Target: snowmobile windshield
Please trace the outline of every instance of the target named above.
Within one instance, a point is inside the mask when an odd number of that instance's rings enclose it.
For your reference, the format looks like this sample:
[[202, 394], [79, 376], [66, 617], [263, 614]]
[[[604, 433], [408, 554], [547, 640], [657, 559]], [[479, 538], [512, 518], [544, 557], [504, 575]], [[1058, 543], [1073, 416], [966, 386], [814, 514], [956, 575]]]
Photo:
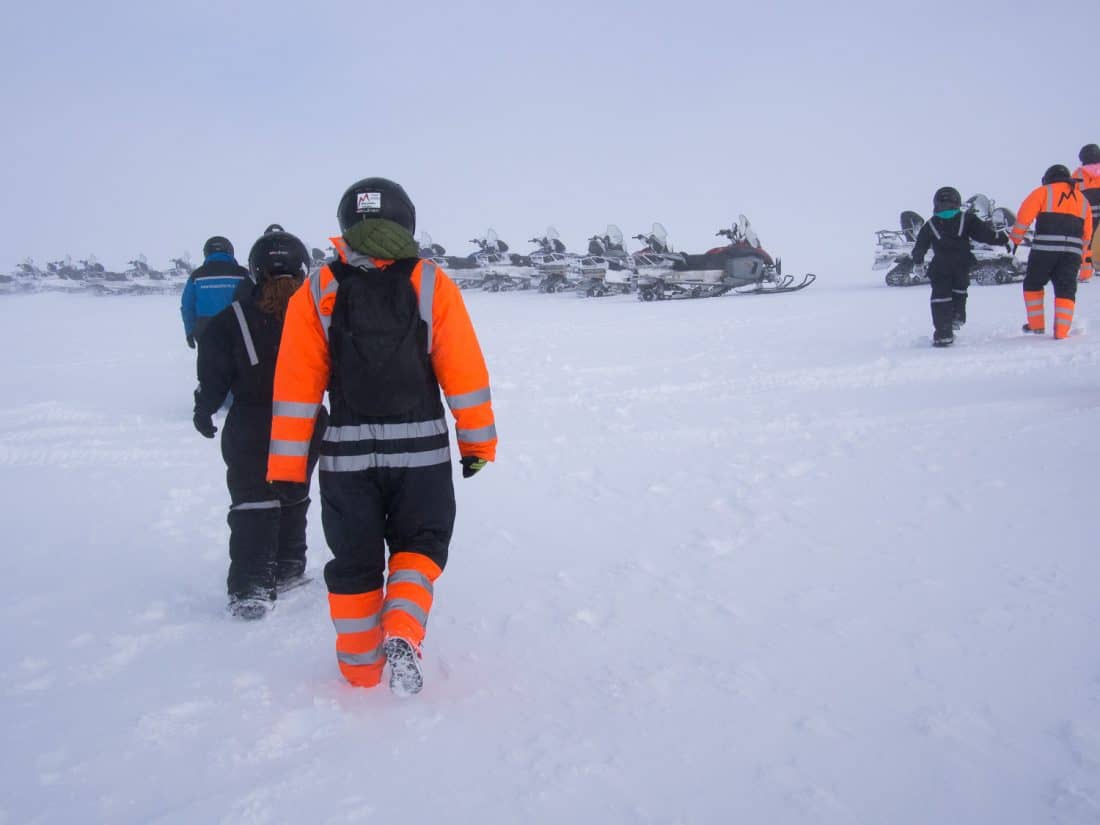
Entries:
[[624, 244], [624, 236], [620, 228], [614, 225], [608, 225], [606, 232], [610, 245], [622, 248]]
[[965, 205], [967, 210], [973, 213], [983, 221], [989, 221], [992, 211], [992, 202], [986, 195], [978, 193], [974, 195], [966, 201]]
[[656, 222], [652, 225], [651, 234], [652, 241], [655, 241], [654, 248], [658, 251], [665, 251], [669, 250], [668, 237], [667, 232], [662, 224]]
[[432, 247], [433, 243], [432, 237], [426, 232], [421, 232], [416, 240], [421, 249], [429, 249]]

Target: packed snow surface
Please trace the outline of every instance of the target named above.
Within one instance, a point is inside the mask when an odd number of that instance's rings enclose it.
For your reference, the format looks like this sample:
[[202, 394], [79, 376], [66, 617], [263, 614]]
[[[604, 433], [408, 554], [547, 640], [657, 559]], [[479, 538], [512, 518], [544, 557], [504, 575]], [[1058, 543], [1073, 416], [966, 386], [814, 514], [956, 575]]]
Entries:
[[460, 515], [425, 643], [425, 691], [410, 699], [348, 687], [337, 674], [321, 569], [328, 558], [315, 499], [309, 530], [311, 584], [288, 595], [262, 623], [242, 624], [224, 615], [228, 500], [218, 445], [197, 435], [190, 423], [195, 354], [185, 347], [176, 296], [13, 295], [0, 299], [0, 472], [5, 534], [0, 676], [0, 822], [7, 823], [751, 823], [1094, 823], [1100, 820], [1100, 551], [1092, 508], [1100, 454], [1100, 336], [1089, 334], [1099, 284], [1082, 287], [1074, 336], [1064, 342], [1019, 333], [1024, 314], [1019, 285], [971, 288], [970, 321], [952, 350], [931, 349], [927, 288], [887, 289], [876, 276], [867, 283], [818, 283], [803, 293], [644, 304], [628, 296], [590, 300], [533, 294], [467, 294], [490, 368], [500, 441], [499, 460], [470, 481], [455, 476]]

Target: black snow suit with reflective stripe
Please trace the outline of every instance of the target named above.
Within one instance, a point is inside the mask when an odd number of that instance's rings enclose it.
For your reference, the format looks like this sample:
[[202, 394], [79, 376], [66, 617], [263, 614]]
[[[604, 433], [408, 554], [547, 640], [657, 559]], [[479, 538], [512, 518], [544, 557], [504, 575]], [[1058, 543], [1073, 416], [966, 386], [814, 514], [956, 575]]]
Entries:
[[931, 284], [931, 313], [935, 331], [945, 334], [951, 332], [954, 320], [965, 324], [970, 269], [976, 261], [971, 248], [971, 240], [993, 245], [1003, 243], [1005, 238], [999, 237], [994, 229], [971, 212], [962, 212], [947, 220], [934, 216], [921, 226], [912, 253], [914, 263], [921, 264], [929, 248], [933, 250], [934, 256], [928, 267], [928, 274]]
[[[303, 485], [286, 482], [276, 486], [265, 481], [271, 427], [273, 378], [283, 324], [282, 319], [262, 311], [253, 299], [259, 287], [212, 318], [198, 344], [198, 387], [195, 392], [195, 412], [212, 416], [231, 391], [234, 397], [222, 431], [221, 450], [226, 466], [231, 505], [228, 517], [230, 529], [230, 566], [227, 583], [230, 597], [274, 599], [277, 582], [301, 575], [306, 564], [306, 515], [309, 503], [309, 476]], [[320, 452], [320, 436], [328, 413], [321, 407], [318, 428], [309, 452], [310, 475]]]

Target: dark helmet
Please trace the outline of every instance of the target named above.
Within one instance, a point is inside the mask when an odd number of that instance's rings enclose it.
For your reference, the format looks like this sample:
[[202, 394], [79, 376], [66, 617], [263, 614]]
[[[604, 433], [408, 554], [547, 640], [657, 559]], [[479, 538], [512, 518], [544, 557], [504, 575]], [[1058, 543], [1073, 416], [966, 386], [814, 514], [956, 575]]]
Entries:
[[273, 223], [264, 230], [264, 234], [275, 232], [285, 232], [285, 230], [280, 224]]
[[386, 219], [394, 222], [406, 229], [411, 235], [415, 234], [416, 219], [414, 206], [403, 188], [393, 181], [379, 177], [371, 177], [359, 181], [349, 187], [340, 200], [337, 215], [341, 232], [346, 234], [351, 228], [364, 219], [375, 218]]
[[213, 236], [206, 241], [203, 248], [204, 258], [216, 253], [223, 253], [231, 256], [235, 253], [232, 243], [226, 238], [222, 236]]
[[1090, 144], [1083, 146], [1079, 153], [1079, 160], [1084, 165], [1088, 165], [1100, 163], [1100, 147], [1096, 144]]
[[1047, 169], [1042, 178], [1042, 184], [1044, 185], [1061, 182], [1072, 183], [1072, 178], [1069, 170], [1065, 165], [1057, 164]]
[[952, 187], [942, 187], [935, 192], [933, 199], [933, 208], [935, 212], [961, 208], [962, 203], [962, 199], [958, 190]]
[[307, 249], [300, 239], [289, 233], [282, 231], [267, 231], [253, 245], [249, 253], [248, 262], [249, 274], [254, 283], [258, 283], [265, 278], [292, 277], [303, 277], [308, 274], [310, 258]]

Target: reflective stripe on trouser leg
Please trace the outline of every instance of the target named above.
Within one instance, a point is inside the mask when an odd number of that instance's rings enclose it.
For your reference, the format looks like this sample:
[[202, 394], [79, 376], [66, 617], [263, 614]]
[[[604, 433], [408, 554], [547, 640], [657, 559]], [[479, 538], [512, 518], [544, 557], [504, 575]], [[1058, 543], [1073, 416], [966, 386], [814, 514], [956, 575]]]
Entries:
[[1062, 298], [1055, 298], [1054, 323], [1054, 337], [1057, 339], [1063, 339], [1068, 337], [1072, 323], [1075, 305], [1073, 300]]
[[1030, 329], [1035, 330], [1043, 330], [1045, 326], [1044, 291], [1040, 290], [1037, 291], [1024, 291], [1025, 306], [1027, 314], [1027, 322]]
[[381, 615], [383, 599], [381, 590], [358, 594], [329, 594], [330, 614], [337, 633], [336, 642], [336, 651], [339, 668], [342, 674], [349, 683], [362, 687], [373, 687], [379, 683], [385, 662], [382, 645]]
[[434, 582], [441, 574], [441, 568], [427, 556], [412, 552], [398, 552], [391, 556], [382, 618], [383, 634], [386, 638], [399, 637], [406, 639], [418, 648], [424, 638], [427, 620], [432, 606], [434, 593]]

